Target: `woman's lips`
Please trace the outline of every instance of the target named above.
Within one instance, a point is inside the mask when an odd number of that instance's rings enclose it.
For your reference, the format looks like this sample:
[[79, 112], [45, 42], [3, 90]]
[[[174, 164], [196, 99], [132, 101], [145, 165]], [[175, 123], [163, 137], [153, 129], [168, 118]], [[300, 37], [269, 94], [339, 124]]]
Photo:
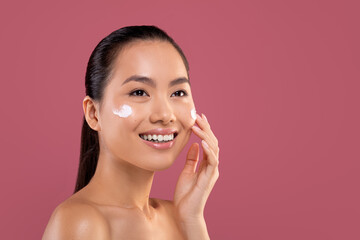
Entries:
[[139, 136], [142, 141], [149, 146], [154, 148], [157, 149], [167, 149], [171, 148], [174, 145], [176, 138], [177, 133], [175, 136], [174, 134], [174, 139], [170, 141], [164, 142], [156, 142], [148, 141], [144, 139]]
[[165, 135], [176, 134], [177, 132], [177, 130], [173, 128], [165, 128], [167, 129], [161, 128], [155, 128], [157, 129], [153, 129], [146, 132], [141, 133], [141, 135]]

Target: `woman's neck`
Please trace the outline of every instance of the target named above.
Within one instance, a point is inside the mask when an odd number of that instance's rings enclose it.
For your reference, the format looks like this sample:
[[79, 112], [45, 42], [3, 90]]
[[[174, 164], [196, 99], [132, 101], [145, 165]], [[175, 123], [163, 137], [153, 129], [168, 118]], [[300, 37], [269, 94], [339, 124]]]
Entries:
[[154, 207], [152, 202], [149, 198], [155, 172], [142, 169], [130, 164], [124, 160], [114, 159], [106, 153], [102, 153], [100, 152], [96, 171], [87, 187], [94, 194], [90, 194], [93, 200], [99, 204], [108, 205], [131, 209], [132, 208], [137, 209], [143, 212], [145, 216], [150, 217], [153, 215]]

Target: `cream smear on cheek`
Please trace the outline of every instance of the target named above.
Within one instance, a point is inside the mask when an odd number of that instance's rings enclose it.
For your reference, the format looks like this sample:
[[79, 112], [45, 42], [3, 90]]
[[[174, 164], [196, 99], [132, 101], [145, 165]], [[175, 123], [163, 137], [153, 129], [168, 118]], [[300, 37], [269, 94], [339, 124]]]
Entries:
[[113, 113], [116, 115], [117, 115], [122, 118], [126, 118], [130, 116], [132, 113], [132, 108], [128, 105], [124, 104], [119, 108], [121, 109], [113, 109]]
[[196, 119], [197, 116], [196, 115], [196, 110], [194, 107], [191, 111], [191, 116], [195, 121]]

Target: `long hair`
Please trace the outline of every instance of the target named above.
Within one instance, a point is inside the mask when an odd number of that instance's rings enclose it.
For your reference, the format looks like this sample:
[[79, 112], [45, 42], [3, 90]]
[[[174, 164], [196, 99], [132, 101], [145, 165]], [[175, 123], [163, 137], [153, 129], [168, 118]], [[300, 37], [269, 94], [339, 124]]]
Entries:
[[[188, 73], [189, 71], [189, 64], [183, 52], [176, 42], [164, 31], [155, 26], [149, 25], [143, 25], [139, 26], [127, 26], [114, 31], [100, 41], [93, 51], [89, 59], [86, 71], [85, 79], [86, 95], [92, 99], [100, 103], [102, 99], [104, 90], [109, 81], [115, 60], [118, 54], [125, 45], [136, 40], [157, 40], [166, 41], [172, 44], [181, 56]], [[95, 172], [97, 165], [100, 150], [99, 143], [98, 132], [90, 128], [84, 116], [81, 134], [81, 141], [79, 165], [76, 183], [74, 193], [75, 193], [84, 187], [89, 183]]]

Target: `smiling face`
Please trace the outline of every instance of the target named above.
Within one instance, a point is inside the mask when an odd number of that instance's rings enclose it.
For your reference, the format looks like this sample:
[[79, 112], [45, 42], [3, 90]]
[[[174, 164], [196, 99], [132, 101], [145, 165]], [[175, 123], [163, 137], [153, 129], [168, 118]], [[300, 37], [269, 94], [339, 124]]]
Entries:
[[[98, 131], [100, 144], [100, 153], [104, 151], [115, 161], [122, 160], [141, 168], [153, 171], [162, 170], [171, 166], [190, 138], [191, 128], [195, 123], [194, 112], [195, 107], [192, 96], [187, 73], [183, 60], [175, 48], [168, 42], [156, 40], [139, 41], [139, 40], [126, 45], [120, 52], [115, 60], [110, 81], [104, 90], [104, 95], [98, 119], [100, 130]], [[168, 129], [176, 131], [176, 136], [171, 147], [163, 149], [154, 148], [139, 135], [154, 129]]]

